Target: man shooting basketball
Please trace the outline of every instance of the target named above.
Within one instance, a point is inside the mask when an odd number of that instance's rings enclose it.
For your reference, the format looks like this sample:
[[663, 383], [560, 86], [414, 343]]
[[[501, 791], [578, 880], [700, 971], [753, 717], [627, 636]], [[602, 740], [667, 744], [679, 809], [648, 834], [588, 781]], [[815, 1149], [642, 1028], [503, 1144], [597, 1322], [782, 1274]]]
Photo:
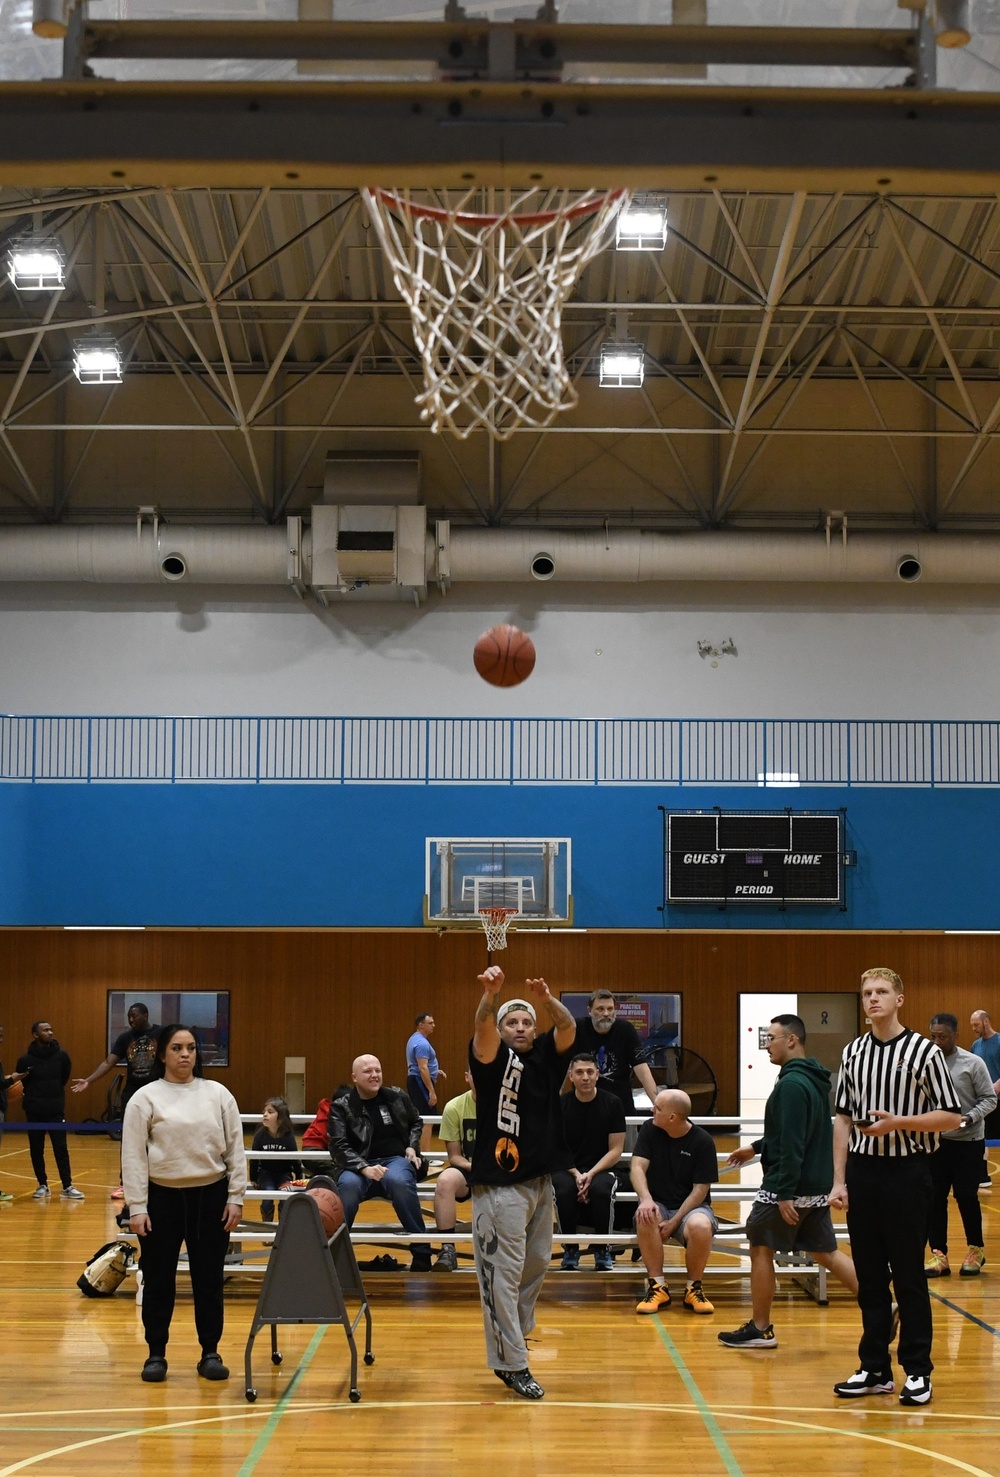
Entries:
[[[482, 1299], [488, 1364], [511, 1390], [526, 1399], [540, 1400], [545, 1392], [530, 1373], [525, 1338], [534, 1326], [534, 1308], [552, 1252], [553, 1210], [551, 1175], [562, 1138], [559, 1093], [575, 1038], [576, 1024], [568, 1009], [552, 996], [544, 979], [526, 980], [526, 993], [534, 1000], [517, 999], [498, 1005], [505, 974], [493, 965], [477, 978], [483, 989], [468, 1059], [476, 1092], [477, 1124], [471, 1171], [474, 1252]], [[536, 1006], [552, 1024], [552, 1029], [536, 1035]]]

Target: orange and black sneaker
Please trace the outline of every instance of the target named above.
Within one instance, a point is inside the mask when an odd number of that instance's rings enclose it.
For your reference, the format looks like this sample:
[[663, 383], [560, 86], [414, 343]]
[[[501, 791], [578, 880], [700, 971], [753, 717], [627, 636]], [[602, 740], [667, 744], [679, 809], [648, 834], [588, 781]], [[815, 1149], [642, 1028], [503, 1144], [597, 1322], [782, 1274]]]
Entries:
[[711, 1314], [715, 1311], [714, 1306], [704, 1293], [701, 1282], [697, 1280], [687, 1284], [683, 1300], [684, 1307], [697, 1314]]
[[657, 1283], [654, 1279], [650, 1278], [645, 1292], [642, 1298], [637, 1302], [635, 1311], [640, 1314], [654, 1314], [668, 1307], [671, 1302], [670, 1292], [664, 1284]]

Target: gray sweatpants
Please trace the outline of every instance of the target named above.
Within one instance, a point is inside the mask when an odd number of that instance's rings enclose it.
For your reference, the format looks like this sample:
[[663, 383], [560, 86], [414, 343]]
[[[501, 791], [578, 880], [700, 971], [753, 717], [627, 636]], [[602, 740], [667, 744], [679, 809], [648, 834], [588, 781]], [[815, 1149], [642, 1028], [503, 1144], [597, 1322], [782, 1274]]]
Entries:
[[553, 1225], [553, 1201], [550, 1177], [544, 1176], [511, 1186], [477, 1186], [472, 1189], [474, 1253], [482, 1301], [488, 1367], [514, 1372], [529, 1367], [525, 1338], [535, 1325], [534, 1309], [552, 1253]]

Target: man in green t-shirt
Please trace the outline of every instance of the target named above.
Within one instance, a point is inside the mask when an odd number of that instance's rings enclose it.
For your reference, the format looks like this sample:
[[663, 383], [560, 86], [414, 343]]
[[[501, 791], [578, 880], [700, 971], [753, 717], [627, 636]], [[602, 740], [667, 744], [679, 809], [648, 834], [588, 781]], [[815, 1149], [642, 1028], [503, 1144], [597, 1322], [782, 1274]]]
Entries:
[[[476, 1131], [476, 1105], [471, 1073], [466, 1068], [465, 1077], [469, 1090], [448, 1102], [442, 1115], [440, 1135], [448, 1153], [448, 1164], [438, 1176], [435, 1189], [435, 1222], [439, 1232], [455, 1231], [457, 1217], [456, 1204], [471, 1197], [469, 1175]], [[455, 1271], [457, 1264], [457, 1250], [454, 1242], [444, 1242], [434, 1265], [436, 1271]]]

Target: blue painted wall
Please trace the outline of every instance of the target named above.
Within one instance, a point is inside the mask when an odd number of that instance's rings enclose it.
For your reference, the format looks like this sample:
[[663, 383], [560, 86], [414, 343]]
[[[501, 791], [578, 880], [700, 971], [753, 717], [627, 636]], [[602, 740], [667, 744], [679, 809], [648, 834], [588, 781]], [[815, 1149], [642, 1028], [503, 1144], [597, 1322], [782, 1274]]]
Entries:
[[858, 866], [849, 873], [847, 910], [750, 907], [669, 909], [667, 924], [677, 928], [993, 929], [1000, 927], [1000, 869], [997, 865], [1000, 799], [998, 790], [802, 789], [765, 797], [759, 789], [669, 789], [664, 787], [303, 785], [25, 785], [0, 783], [0, 925], [94, 925], [407, 927], [420, 925], [424, 879], [424, 838], [429, 835], [567, 835], [573, 837], [575, 923], [583, 928], [654, 928], [662, 926], [662, 824], [658, 806], [773, 809], [792, 800], [796, 809], [847, 807], [848, 843], [858, 852]]

